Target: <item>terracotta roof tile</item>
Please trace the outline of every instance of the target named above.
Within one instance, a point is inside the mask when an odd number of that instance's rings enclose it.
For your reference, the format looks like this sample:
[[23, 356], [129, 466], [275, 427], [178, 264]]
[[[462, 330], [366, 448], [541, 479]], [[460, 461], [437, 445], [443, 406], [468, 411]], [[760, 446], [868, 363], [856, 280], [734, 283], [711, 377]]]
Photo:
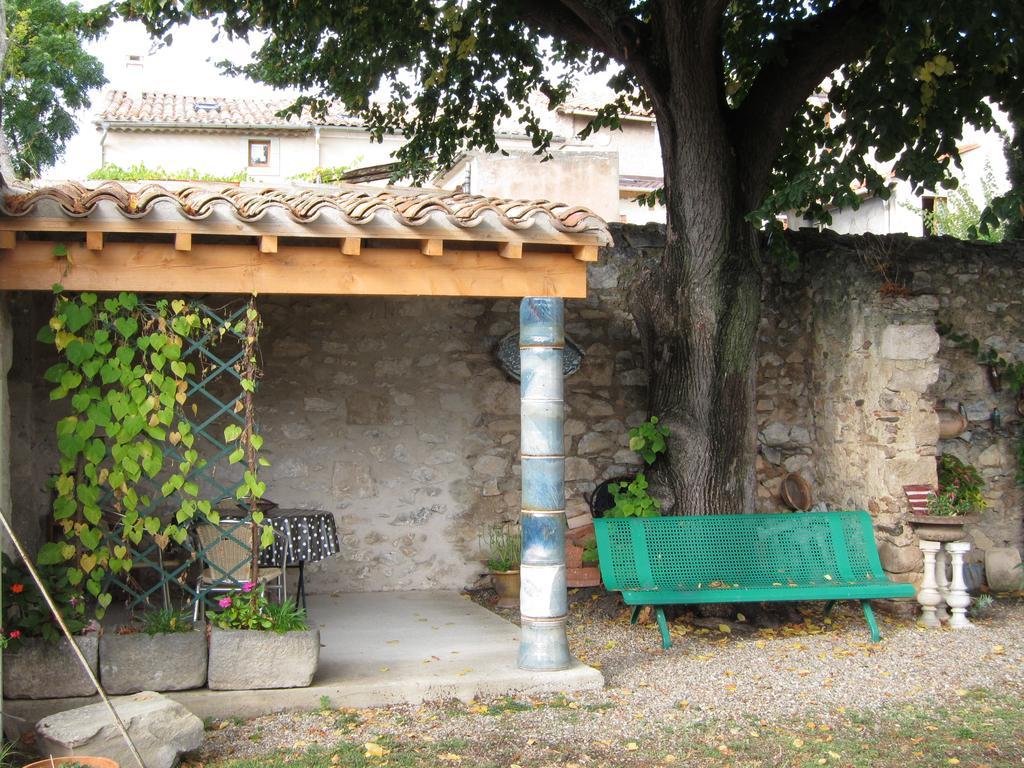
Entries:
[[114, 181], [90, 188], [74, 181], [61, 184], [33, 189], [8, 188], [0, 197], [0, 213], [16, 217], [29, 216], [42, 201], [54, 201], [64, 215], [76, 218], [88, 216], [102, 202], [112, 203], [125, 218], [141, 219], [152, 213], [158, 204], [171, 204], [183, 217], [200, 222], [219, 209], [228, 211], [242, 221], [257, 222], [271, 209], [281, 209], [297, 223], [311, 223], [327, 210], [350, 225], [366, 224], [382, 213], [390, 214], [400, 226], [416, 226], [438, 219], [461, 228], [472, 228], [488, 218], [511, 230], [528, 230], [540, 220], [559, 232], [596, 235], [604, 242], [611, 242], [605, 221], [587, 208], [540, 200], [515, 200], [485, 197], [446, 190], [348, 185], [328, 188], [306, 188], [296, 187], [264, 188], [236, 186], [188, 185], [177, 188], [151, 183], [128, 187]]
[[293, 99], [249, 99], [147, 92], [136, 93], [114, 90], [107, 92], [105, 105], [95, 118], [100, 122], [135, 124], [141, 127], [149, 125], [220, 126], [294, 128], [315, 124], [346, 127], [362, 127], [361, 119], [344, 114], [340, 109], [331, 109], [323, 120], [313, 120], [307, 107], [301, 116], [284, 119], [275, 114], [293, 104]]

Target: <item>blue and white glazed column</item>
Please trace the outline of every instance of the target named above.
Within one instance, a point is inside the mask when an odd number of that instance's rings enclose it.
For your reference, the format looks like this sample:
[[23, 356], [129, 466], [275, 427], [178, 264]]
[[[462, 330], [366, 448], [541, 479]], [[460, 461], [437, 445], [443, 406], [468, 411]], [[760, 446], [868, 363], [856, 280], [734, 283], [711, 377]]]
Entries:
[[524, 298], [520, 308], [521, 428], [522, 503], [521, 521], [522, 547], [520, 609], [521, 613], [521, 638], [518, 667], [530, 670], [556, 670], [568, 668], [572, 663], [566, 635], [567, 594], [564, 548], [565, 529], [563, 360], [564, 338], [564, 306], [561, 298]]

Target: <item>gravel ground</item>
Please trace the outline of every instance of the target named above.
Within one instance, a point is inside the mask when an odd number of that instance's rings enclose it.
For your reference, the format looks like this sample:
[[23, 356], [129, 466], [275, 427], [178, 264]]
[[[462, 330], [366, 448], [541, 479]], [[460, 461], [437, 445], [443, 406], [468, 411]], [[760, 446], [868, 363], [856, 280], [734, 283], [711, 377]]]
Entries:
[[629, 626], [626, 610], [617, 610], [603, 596], [583, 593], [571, 604], [570, 645], [576, 657], [603, 670], [607, 685], [603, 691], [545, 698], [518, 697], [470, 703], [446, 702], [365, 710], [332, 709], [319, 712], [270, 715], [252, 721], [214, 724], [196, 762], [263, 755], [278, 749], [298, 749], [345, 740], [360, 743], [390, 737], [409, 743], [468, 742], [525, 757], [558, 747], [563, 760], [629, 742], [642, 742], [654, 749], [672, 739], [675, 726], [724, 728], [728, 734], [803, 717], [819, 728], [846, 720], [848, 713], [878, 711], [881, 707], [954, 702], [982, 688], [1014, 696], [1024, 694], [1024, 601], [1018, 598], [998, 599], [990, 615], [968, 630], [923, 630], [913, 620], [877, 610], [884, 641], [874, 645], [859, 608], [838, 605], [830, 620], [822, 620], [820, 603], [800, 610], [805, 621], [770, 629], [755, 629], [736, 622], [701, 621], [703, 627], [684, 617], [672, 622], [673, 649], [662, 651], [656, 625]]

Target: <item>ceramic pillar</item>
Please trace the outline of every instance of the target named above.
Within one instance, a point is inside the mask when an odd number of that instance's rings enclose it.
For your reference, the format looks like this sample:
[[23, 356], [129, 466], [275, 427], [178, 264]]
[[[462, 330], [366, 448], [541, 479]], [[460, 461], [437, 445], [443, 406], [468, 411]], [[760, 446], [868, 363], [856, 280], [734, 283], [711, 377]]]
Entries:
[[520, 668], [532, 670], [556, 670], [568, 668], [572, 663], [566, 635], [567, 591], [564, 546], [565, 529], [563, 359], [564, 339], [564, 306], [561, 298], [524, 298], [520, 307], [521, 429], [522, 501], [521, 519], [522, 547], [520, 608], [521, 618]]
[[951, 628], [966, 628], [974, 626], [966, 617], [966, 610], [970, 605], [971, 599], [967, 591], [964, 576], [964, 555], [970, 550], [971, 544], [965, 540], [946, 544], [949, 553], [952, 566], [952, 578], [947, 599], [951, 615], [949, 622]]
[[923, 552], [924, 563], [923, 580], [917, 596], [918, 601], [922, 608], [921, 622], [927, 627], [932, 628], [941, 627], [941, 623], [936, 615], [936, 608], [943, 599], [937, 589], [936, 576], [936, 555], [942, 545], [938, 542], [920, 540], [919, 547]]
[[941, 544], [936, 554], [936, 559], [935, 570], [937, 591], [940, 593], [941, 600], [936, 607], [936, 617], [942, 622], [948, 621], [950, 617], [946, 607], [950, 590], [949, 586], [950, 582], [947, 573], [948, 556], [946, 551], [947, 547]]

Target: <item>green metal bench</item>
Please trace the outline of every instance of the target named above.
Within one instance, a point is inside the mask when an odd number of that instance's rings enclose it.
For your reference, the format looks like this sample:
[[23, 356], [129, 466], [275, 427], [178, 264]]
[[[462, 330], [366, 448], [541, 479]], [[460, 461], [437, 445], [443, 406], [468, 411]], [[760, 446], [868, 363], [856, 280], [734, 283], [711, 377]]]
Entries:
[[632, 624], [644, 606], [655, 607], [664, 649], [672, 645], [662, 605], [776, 601], [827, 601], [826, 614], [836, 600], [860, 600], [874, 642], [881, 638], [869, 599], [914, 597], [914, 586], [890, 581], [882, 570], [875, 543], [870, 515], [862, 511], [845, 512], [595, 519], [600, 569], [606, 589], [622, 592], [625, 604], [634, 606]]

